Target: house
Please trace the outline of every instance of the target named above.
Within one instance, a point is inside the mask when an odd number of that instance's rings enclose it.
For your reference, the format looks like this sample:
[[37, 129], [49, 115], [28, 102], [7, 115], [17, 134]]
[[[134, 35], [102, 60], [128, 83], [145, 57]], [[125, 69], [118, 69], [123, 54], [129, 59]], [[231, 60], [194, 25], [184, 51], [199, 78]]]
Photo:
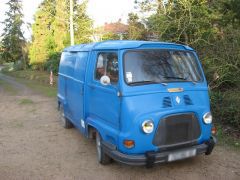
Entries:
[[122, 39], [124, 38], [122, 37], [128, 33], [128, 25], [125, 24], [121, 22], [121, 20], [120, 18], [117, 22], [105, 23], [103, 26], [96, 28], [92, 36], [92, 40], [95, 42], [105, 40], [109, 38], [110, 39]]

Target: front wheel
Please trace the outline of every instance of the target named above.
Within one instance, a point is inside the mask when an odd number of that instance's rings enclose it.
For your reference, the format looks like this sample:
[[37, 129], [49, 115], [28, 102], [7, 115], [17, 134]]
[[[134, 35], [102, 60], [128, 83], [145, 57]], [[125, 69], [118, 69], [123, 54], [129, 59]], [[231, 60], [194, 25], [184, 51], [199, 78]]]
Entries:
[[60, 116], [59, 119], [60, 117], [60, 122], [63, 127], [67, 129], [69, 129], [73, 127], [73, 125], [65, 116], [63, 106], [61, 103], [59, 109]]
[[102, 146], [102, 140], [100, 135], [97, 131], [96, 134], [96, 146], [97, 152], [98, 162], [101, 164], [106, 165], [111, 163], [112, 161], [112, 159], [105, 153], [104, 152]]

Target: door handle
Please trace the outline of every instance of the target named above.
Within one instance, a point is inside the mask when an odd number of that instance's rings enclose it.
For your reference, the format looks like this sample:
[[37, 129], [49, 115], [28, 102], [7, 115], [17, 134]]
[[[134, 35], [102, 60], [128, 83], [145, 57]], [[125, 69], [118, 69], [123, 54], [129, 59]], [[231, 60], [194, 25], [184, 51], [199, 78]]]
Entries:
[[84, 86], [82, 86], [80, 92], [81, 95], [85, 94], [84, 93]]

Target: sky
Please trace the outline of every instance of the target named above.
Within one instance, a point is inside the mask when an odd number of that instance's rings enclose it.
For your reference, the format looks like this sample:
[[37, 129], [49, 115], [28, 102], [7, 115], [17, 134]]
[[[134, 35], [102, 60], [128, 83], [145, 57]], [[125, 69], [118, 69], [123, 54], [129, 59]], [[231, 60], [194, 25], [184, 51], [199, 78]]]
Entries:
[[[120, 17], [125, 24], [126, 22], [128, 13], [134, 10], [134, 0], [89, 0], [87, 11], [88, 15], [94, 20], [94, 26], [100, 26], [104, 24], [106, 22], [115, 22], [119, 20]], [[23, 5], [24, 21], [26, 23], [33, 23], [33, 16], [42, 0], [22, 0]], [[8, 0], [0, 0], [0, 22], [4, 21], [5, 17], [4, 15], [7, 9], [6, 2], [7, 4]], [[23, 27], [24, 35], [27, 39], [30, 39], [31, 35], [31, 29], [26, 27], [26, 25]], [[0, 26], [0, 34], [2, 34], [3, 25], [1, 23]]]

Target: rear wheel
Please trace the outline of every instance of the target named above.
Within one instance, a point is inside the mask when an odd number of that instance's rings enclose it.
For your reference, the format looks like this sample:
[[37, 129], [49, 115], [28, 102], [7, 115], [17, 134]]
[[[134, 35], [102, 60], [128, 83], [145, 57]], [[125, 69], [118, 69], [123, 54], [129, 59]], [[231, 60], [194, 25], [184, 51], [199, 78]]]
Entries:
[[63, 105], [61, 104], [60, 103], [59, 111], [60, 115], [59, 120], [60, 118], [60, 122], [63, 127], [67, 129], [69, 129], [73, 127], [73, 124], [65, 117]]
[[112, 159], [105, 153], [104, 152], [102, 146], [102, 140], [100, 135], [97, 131], [96, 134], [96, 146], [97, 152], [98, 162], [101, 164], [106, 165], [111, 163], [112, 161]]

